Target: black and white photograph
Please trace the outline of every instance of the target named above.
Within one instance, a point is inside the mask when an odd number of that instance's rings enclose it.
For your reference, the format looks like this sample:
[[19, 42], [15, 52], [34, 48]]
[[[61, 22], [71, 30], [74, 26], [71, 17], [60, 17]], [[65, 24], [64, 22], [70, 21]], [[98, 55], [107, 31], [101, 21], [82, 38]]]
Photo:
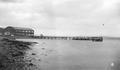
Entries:
[[120, 15], [120, 0], [0, 0], [0, 70], [120, 70]]

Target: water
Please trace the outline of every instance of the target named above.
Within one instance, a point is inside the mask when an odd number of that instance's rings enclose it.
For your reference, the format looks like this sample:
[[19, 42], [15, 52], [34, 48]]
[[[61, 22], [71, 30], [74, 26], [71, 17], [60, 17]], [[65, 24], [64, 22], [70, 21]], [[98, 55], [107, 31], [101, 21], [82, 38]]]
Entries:
[[[119, 60], [120, 47], [120, 40], [114, 39], [115, 40], [110, 39], [106, 39], [102, 42], [97, 42], [85, 41], [81, 41], [65, 40], [46, 40], [32, 39], [34, 40], [28, 39], [23, 40], [26, 41], [32, 41], [40, 43], [33, 46], [32, 45], [32, 50], [28, 51], [29, 56], [39, 60], [41, 61], [32, 61], [36, 64], [42, 69], [40, 70], [110, 70], [110, 65], [111, 65], [113, 61]], [[36, 55], [29, 55], [32, 53], [36, 53]]]

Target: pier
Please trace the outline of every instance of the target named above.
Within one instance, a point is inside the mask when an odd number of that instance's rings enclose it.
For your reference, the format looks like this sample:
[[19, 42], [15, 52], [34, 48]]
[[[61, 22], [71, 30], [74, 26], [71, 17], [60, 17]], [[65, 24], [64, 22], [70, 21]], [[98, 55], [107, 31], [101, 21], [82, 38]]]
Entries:
[[16, 36], [13, 38], [17, 39], [21, 38], [26, 39], [40, 39], [53, 40], [83, 40], [97, 42], [102, 42], [103, 41], [103, 37], [86, 37], [74, 36], [68, 37], [70, 36], [28, 36], [22, 37]]

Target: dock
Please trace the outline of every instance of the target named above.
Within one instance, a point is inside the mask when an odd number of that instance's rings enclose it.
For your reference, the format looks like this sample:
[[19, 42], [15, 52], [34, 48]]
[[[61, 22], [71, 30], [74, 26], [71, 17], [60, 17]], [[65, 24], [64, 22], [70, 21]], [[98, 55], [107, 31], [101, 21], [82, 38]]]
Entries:
[[13, 37], [15, 38], [19, 39], [17, 38], [30, 39], [41, 39], [54, 40], [83, 40], [97, 42], [102, 42], [103, 41], [103, 37], [86, 37], [74, 36], [68, 37], [70, 36], [31, 36], [25, 37], [21, 37], [15, 36], [17, 37]]

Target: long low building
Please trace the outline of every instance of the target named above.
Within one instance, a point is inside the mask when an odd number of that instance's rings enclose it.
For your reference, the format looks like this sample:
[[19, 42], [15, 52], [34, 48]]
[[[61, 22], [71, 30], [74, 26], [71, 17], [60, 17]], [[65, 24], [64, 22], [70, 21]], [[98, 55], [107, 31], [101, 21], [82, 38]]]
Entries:
[[9, 26], [5, 28], [0, 28], [0, 36], [14, 37], [30, 37], [34, 36], [34, 30], [30, 28], [19, 27], [15, 27]]
[[17, 27], [16, 27], [9, 26], [5, 28], [4, 31], [4, 35], [7, 36], [34, 36], [34, 30], [30, 28]]

